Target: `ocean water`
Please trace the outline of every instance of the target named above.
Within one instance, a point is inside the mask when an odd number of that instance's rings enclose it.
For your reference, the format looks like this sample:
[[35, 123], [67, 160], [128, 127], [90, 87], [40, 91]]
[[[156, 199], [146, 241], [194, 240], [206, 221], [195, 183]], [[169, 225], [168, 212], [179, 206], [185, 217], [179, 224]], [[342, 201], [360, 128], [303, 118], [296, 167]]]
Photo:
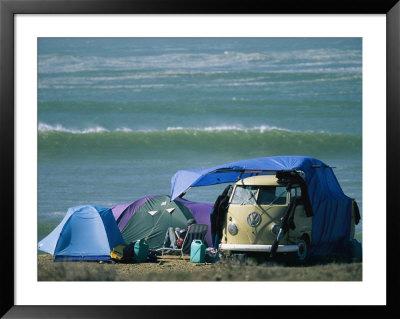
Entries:
[[[47, 235], [62, 219], [69, 207], [85, 204], [94, 204], [108, 207], [138, 199], [149, 194], [170, 194], [170, 179], [177, 170], [203, 168], [244, 159], [280, 155], [302, 155], [315, 157], [334, 167], [334, 171], [345, 194], [356, 199], [362, 212], [362, 38], [41, 38], [38, 41], [38, 240]], [[225, 186], [219, 185], [192, 189], [185, 198], [193, 200], [213, 202]], [[356, 230], [362, 230], [361, 223]]]

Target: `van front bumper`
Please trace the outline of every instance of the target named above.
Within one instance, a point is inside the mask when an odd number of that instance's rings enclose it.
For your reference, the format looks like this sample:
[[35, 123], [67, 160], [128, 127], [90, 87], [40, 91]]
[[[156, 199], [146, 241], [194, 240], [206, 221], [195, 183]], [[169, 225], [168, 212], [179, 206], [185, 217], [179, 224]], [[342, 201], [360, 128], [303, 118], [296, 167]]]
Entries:
[[[219, 249], [223, 251], [225, 250], [230, 251], [255, 252], [270, 252], [272, 247], [272, 245], [266, 245], [246, 244], [219, 244]], [[298, 248], [299, 249], [298, 245], [278, 245], [277, 252], [278, 253], [294, 252], [298, 252]]]

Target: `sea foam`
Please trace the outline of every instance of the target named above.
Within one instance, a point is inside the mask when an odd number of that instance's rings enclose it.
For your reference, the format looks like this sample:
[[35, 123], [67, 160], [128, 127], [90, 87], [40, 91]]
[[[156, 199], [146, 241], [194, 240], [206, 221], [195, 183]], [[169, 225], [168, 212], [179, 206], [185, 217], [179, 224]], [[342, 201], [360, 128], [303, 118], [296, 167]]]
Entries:
[[92, 127], [81, 129], [75, 129], [67, 128], [59, 124], [51, 125], [44, 123], [39, 123], [38, 127], [38, 131], [44, 132], [49, 131], [63, 132], [67, 133], [78, 134], [94, 133], [113, 132], [152, 132], [175, 131], [190, 131], [211, 132], [234, 131], [248, 132], [251, 131], [258, 131], [262, 133], [275, 130], [278, 131], [295, 132], [285, 128], [275, 126], [265, 125], [251, 127], [247, 127], [240, 125], [225, 125], [217, 126], [195, 127], [184, 127], [180, 126], [174, 127], [168, 127], [165, 129], [139, 129], [135, 130], [130, 128], [124, 127], [113, 129], [107, 129], [101, 126]]
[[39, 123], [38, 127], [38, 131], [43, 131], [41, 132], [48, 131], [67, 132], [67, 133], [78, 134], [95, 133], [108, 132], [108, 130], [100, 126], [94, 127], [92, 128], [88, 128], [80, 130], [76, 129], [70, 129], [66, 128], [59, 124], [53, 125], [51, 125], [43, 123]]

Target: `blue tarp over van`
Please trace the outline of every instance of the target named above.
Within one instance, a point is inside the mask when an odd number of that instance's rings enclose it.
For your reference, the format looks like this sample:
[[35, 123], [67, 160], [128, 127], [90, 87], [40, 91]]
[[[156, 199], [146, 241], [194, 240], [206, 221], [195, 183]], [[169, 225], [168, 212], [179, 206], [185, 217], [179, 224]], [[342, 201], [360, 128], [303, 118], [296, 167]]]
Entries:
[[346, 196], [343, 192], [332, 169], [321, 161], [314, 158], [301, 156], [278, 156], [252, 159], [234, 162], [213, 167], [208, 169], [180, 170], [171, 179], [172, 188], [171, 193], [171, 201], [185, 192], [191, 187], [194, 187], [236, 182], [240, 178], [244, 178], [258, 174], [270, 174], [279, 171], [300, 170], [305, 173], [305, 180], [314, 216], [312, 217], [312, 237], [310, 251], [310, 256], [325, 255], [334, 252], [341, 252], [345, 250], [350, 239], [351, 216], [352, 210], [352, 199]]
[[69, 208], [66, 215], [59, 225], [46, 237], [38, 243], [38, 248], [43, 251], [51, 254], [55, 256], [55, 261], [62, 260], [109, 260], [111, 250], [116, 246], [125, 243], [110, 208], [88, 205], [74, 207]]

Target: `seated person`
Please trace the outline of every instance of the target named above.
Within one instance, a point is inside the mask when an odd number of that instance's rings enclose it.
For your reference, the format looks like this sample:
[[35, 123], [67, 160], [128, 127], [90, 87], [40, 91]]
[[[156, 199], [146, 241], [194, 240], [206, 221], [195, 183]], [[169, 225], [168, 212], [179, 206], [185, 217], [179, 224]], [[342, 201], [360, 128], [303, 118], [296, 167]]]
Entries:
[[[194, 219], [189, 219], [187, 222], [187, 227], [186, 229], [182, 229], [177, 228], [175, 229], [176, 231], [177, 238], [176, 243], [179, 249], [180, 248], [181, 248], [185, 237], [186, 237], [187, 232], [189, 229], [191, 225], [195, 223]], [[178, 229], [178, 231], [176, 230]]]
[[[177, 249], [176, 241], [177, 239], [176, 234], [173, 228], [174, 227], [169, 227], [166, 232], [166, 233], [163, 246], [165, 248], [170, 248]], [[179, 228], [176, 229], [179, 230]]]
[[187, 222], [187, 228], [185, 229], [180, 229], [179, 227], [175, 228], [175, 231], [172, 226], [168, 228], [165, 236], [163, 248], [171, 248], [175, 249], [183, 247], [182, 246], [182, 244], [187, 232], [191, 225], [195, 223], [194, 219], [189, 219]]

